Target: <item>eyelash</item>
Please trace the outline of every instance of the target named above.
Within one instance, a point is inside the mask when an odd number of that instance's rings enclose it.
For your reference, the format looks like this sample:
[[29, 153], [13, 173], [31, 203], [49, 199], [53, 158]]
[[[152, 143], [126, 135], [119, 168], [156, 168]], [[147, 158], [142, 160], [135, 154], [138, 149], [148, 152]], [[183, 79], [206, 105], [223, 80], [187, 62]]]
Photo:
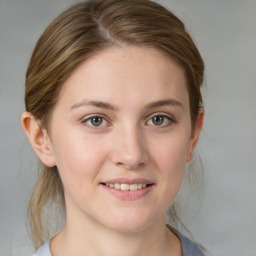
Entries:
[[[84, 123], [88, 126], [93, 128], [97, 128], [95, 129], [102, 127], [101, 123], [99, 126], [97, 126], [92, 124], [93, 119], [98, 118], [100, 118], [104, 124], [103, 126], [107, 125], [109, 123], [106, 119], [106, 118], [100, 115], [95, 115], [91, 116], [83, 120], [82, 123]], [[91, 124], [88, 123], [90, 122]]]
[[[162, 114], [154, 114], [154, 115], [150, 117], [146, 124], [149, 125], [157, 127], [167, 127], [176, 122], [172, 117]], [[82, 123], [84, 123], [88, 126], [92, 128], [98, 129], [101, 127], [108, 126], [108, 122], [109, 123], [106, 119], [106, 118], [100, 115], [93, 115], [83, 120]], [[163, 123], [165, 123], [164, 125], [162, 124], [156, 125], [158, 124], [148, 124], [151, 120], [151, 123], [153, 123], [153, 118], [157, 118], [155, 117], [162, 118], [163, 118]], [[101, 123], [97, 126], [98, 125], [93, 125], [92, 122], [94, 118], [98, 118], [101, 119], [102, 123]], [[167, 125], [166, 123], [167, 121]], [[103, 126], [102, 124], [103, 122]]]
[[174, 123], [175, 123], [175, 122], [174, 118], [171, 117], [167, 115], [161, 114], [154, 114], [154, 115], [150, 117], [150, 119], [145, 123], [149, 123], [149, 121], [153, 122], [153, 118], [157, 118], [156, 117], [161, 118], [163, 119], [163, 123], [165, 124], [155, 125], [157, 124], [149, 124], [156, 127], [163, 127], [161, 128], [167, 127]]

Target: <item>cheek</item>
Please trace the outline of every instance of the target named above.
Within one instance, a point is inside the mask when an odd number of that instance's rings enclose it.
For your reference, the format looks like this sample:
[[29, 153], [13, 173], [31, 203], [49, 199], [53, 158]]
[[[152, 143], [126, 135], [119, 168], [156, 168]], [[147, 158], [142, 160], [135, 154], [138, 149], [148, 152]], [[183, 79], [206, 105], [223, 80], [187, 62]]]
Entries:
[[162, 140], [161, 146], [155, 147], [156, 148], [154, 157], [157, 168], [159, 170], [160, 174], [163, 193], [168, 199], [168, 205], [172, 202], [176, 196], [180, 188], [184, 175], [185, 168], [186, 162], [186, 158], [189, 146], [189, 138], [185, 133], [178, 136], [176, 133], [176, 136], [171, 136], [163, 141]]
[[152, 144], [151, 148], [152, 148], [151, 152], [155, 152], [152, 154], [158, 163], [161, 167], [160, 169], [169, 170], [179, 168], [179, 166], [185, 166], [187, 154], [189, 147], [189, 137], [186, 133], [182, 133], [179, 135], [180, 134], [175, 134], [167, 136], [166, 137], [159, 140], [156, 139]]
[[65, 137], [59, 137], [55, 140], [54, 147], [54, 153], [58, 169], [61, 177], [63, 181], [64, 186], [70, 184], [80, 188], [85, 187], [88, 183], [92, 184], [95, 180], [107, 155], [106, 153], [107, 151], [100, 140], [97, 141], [83, 136], [69, 136], [66, 132]]

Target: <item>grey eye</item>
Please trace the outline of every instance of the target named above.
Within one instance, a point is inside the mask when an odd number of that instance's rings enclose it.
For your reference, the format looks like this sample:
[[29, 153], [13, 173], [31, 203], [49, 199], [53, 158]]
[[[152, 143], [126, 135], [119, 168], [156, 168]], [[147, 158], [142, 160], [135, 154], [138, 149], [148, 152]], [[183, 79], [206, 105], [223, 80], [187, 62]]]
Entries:
[[99, 127], [106, 126], [107, 124], [107, 123], [106, 119], [100, 116], [92, 116], [88, 118], [83, 121], [83, 123], [87, 124], [88, 126], [95, 127]]
[[154, 116], [148, 120], [147, 124], [153, 126], [159, 126], [164, 127], [172, 124], [173, 122], [174, 124], [174, 120], [170, 117], [165, 115], [156, 115]]
[[152, 119], [153, 124], [156, 125], [162, 125], [164, 122], [165, 121], [165, 117], [161, 116], [154, 116]]
[[91, 124], [91, 125], [96, 126], [100, 126], [103, 122], [103, 118], [101, 117], [94, 117], [89, 119]]

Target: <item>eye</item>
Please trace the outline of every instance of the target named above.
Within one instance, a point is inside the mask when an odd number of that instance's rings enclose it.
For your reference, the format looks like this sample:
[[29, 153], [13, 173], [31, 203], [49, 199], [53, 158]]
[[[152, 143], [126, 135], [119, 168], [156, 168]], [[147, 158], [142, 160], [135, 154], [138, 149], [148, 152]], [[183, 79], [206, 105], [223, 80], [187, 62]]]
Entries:
[[174, 121], [171, 117], [164, 115], [156, 115], [151, 118], [147, 122], [148, 125], [159, 126], [163, 126], [161, 127], [167, 126], [173, 123], [174, 123]]
[[83, 121], [84, 124], [85, 122], [88, 126], [95, 127], [99, 127], [107, 125], [107, 121], [102, 117], [100, 116], [92, 116], [88, 118]]

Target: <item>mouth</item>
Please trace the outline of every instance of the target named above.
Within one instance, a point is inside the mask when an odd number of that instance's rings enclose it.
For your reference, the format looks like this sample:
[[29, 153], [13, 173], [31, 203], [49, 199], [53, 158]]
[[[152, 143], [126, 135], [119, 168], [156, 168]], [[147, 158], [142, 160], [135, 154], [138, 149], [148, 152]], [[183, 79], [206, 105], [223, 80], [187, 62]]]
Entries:
[[153, 186], [153, 184], [139, 183], [128, 184], [126, 183], [101, 183], [101, 184], [110, 188], [113, 188], [118, 190], [127, 191], [135, 191], [143, 189], [148, 187]]
[[149, 181], [143, 180], [132, 180], [120, 179], [118, 180], [113, 180], [102, 183], [100, 183], [103, 188], [104, 188], [113, 195], [118, 198], [124, 200], [133, 200], [141, 198], [146, 195], [151, 191], [155, 184]]

